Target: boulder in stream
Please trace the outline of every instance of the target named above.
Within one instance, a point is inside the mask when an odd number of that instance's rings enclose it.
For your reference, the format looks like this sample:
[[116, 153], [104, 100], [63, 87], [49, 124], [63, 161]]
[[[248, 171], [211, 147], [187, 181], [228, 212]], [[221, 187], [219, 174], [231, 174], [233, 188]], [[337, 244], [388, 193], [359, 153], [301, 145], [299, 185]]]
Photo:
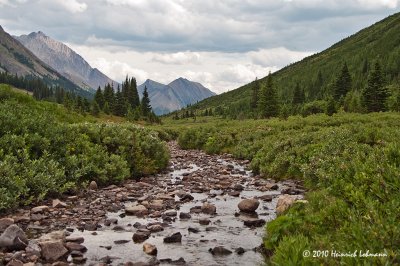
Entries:
[[182, 238], [182, 236], [180, 232], [176, 232], [178, 233], [175, 233], [170, 236], [164, 238], [164, 243], [180, 243]]
[[243, 199], [238, 205], [238, 207], [240, 210], [241, 211], [249, 213], [251, 213], [255, 212], [257, 208], [258, 208], [260, 203], [259, 202], [257, 199]]

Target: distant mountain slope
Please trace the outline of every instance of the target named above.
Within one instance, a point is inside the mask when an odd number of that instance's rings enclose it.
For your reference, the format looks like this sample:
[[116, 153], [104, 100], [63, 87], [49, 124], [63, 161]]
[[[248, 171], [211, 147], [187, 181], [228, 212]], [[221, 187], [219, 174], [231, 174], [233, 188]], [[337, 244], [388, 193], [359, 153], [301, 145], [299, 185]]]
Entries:
[[165, 85], [148, 79], [142, 84], [138, 88], [138, 92], [141, 99], [145, 86], [146, 86], [148, 91], [151, 105], [154, 111], [158, 115], [165, 114], [185, 107], [189, 104], [193, 104], [206, 98], [215, 95], [215, 93], [206, 88], [199, 83], [190, 81], [186, 79], [182, 78], [178, 78], [169, 84]]
[[40, 32], [33, 32], [28, 35], [13, 36], [34, 54], [44, 62], [80, 86], [93, 89], [97, 89], [99, 86], [103, 88], [108, 83], [112, 83], [116, 84], [116, 82], [111, 79], [97, 69], [92, 67], [78, 54], [66, 45], [47, 36], [44, 33]]
[[189, 105], [187, 104], [192, 104], [209, 97], [216, 95], [215, 93], [206, 88], [201, 84], [197, 82], [193, 82], [183, 78], [179, 78], [175, 80], [168, 84], [169, 87], [171, 87], [183, 105], [183, 107]]
[[[385, 79], [387, 84], [394, 84], [398, 86], [400, 83], [400, 13], [397, 13], [377, 23], [337, 43], [325, 50], [286, 67], [272, 74], [274, 84], [278, 90], [280, 101], [284, 103], [291, 101], [296, 83], [299, 83], [301, 87], [305, 90], [306, 101], [310, 101], [321, 98], [332, 93], [332, 86], [334, 81], [341, 69], [344, 62], [347, 63], [353, 82], [353, 88], [359, 90], [365, 88], [369, 72], [373, 67], [374, 61], [379, 60], [386, 75]], [[249, 106], [251, 94], [252, 82], [237, 89], [206, 99], [194, 107], [201, 109], [221, 107], [224, 108], [246, 110]], [[265, 82], [265, 77], [259, 81]]]
[[15, 40], [12, 36], [5, 32], [0, 25], [0, 68], [12, 74], [16, 74], [20, 76], [28, 77], [30, 76], [42, 79], [49, 85], [58, 85], [63, 87], [80, 95], [90, 97], [91, 93], [84, 90], [43, 62], [30, 51], [22, 45], [19, 41]]

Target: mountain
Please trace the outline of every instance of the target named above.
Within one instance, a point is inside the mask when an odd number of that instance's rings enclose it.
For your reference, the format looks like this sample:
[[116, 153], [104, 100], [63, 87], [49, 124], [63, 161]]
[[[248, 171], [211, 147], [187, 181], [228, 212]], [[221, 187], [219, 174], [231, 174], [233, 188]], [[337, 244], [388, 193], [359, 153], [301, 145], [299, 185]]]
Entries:
[[166, 114], [179, 109], [185, 107], [189, 104], [193, 104], [206, 98], [216, 94], [199, 83], [190, 81], [183, 78], [179, 78], [166, 85], [148, 79], [142, 84], [138, 88], [138, 92], [141, 99], [145, 86], [146, 86], [149, 94], [150, 102], [154, 112], [158, 115]]
[[[369, 74], [374, 65], [375, 61], [379, 60], [383, 70], [386, 74], [385, 79], [387, 85], [393, 85], [399, 87], [400, 81], [400, 13], [396, 13], [373, 25], [362, 30], [355, 34], [344, 39], [327, 49], [288, 66], [272, 74], [273, 82], [277, 89], [279, 98], [282, 103], [291, 103], [297, 82], [304, 91], [307, 102], [324, 98], [328, 96], [332, 95], [333, 85], [336, 78], [340, 72], [344, 63], [347, 64], [352, 80], [353, 89], [360, 91], [366, 87]], [[250, 101], [252, 89], [254, 81], [237, 89], [208, 98], [193, 107], [202, 110], [209, 108], [221, 108], [227, 110], [239, 110], [237, 114], [241, 112], [245, 113], [250, 112]], [[266, 82], [265, 77], [259, 82]]]
[[28, 35], [13, 36], [34, 54], [44, 62], [80, 86], [86, 88], [97, 89], [99, 86], [103, 88], [108, 83], [112, 83], [117, 84], [117, 83], [95, 68], [93, 68], [78, 54], [66, 45], [51, 38], [45, 35], [42, 31], [37, 32], [33, 32]]
[[80, 95], [90, 97], [91, 93], [81, 88], [46, 64], [38, 58], [18, 41], [13, 38], [12, 36], [5, 32], [0, 25], [0, 70], [7, 71], [12, 74], [16, 74], [19, 76], [40, 78], [49, 85], [58, 85], [63, 87]]

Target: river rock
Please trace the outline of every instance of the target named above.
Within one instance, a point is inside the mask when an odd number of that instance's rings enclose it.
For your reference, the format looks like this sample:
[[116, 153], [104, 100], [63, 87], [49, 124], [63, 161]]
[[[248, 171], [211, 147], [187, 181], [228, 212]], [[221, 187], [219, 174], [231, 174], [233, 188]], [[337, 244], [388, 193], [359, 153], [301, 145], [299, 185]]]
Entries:
[[160, 262], [163, 263], [169, 264], [172, 265], [187, 265], [187, 264], [184, 258], [182, 257], [181, 257], [177, 260], [173, 260], [170, 258], [164, 259], [160, 259]]
[[210, 222], [210, 219], [206, 218], [201, 218], [200, 217], [199, 222], [201, 225], [206, 225], [210, 224], [211, 220]]
[[279, 189], [279, 186], [275, 183], [271, 183], [264, 186], [269, 190], [275, 190]]
[[52, 207], [55, 208], [66, 208], [68, 205], [67, 204], [63, 202], [58, 199], [54, 199], [52, 202]]
[[49, 207], [45, 205], [41, 205], [43, 206], [38, 206], [31, 209], [31, 213], [34, 213], [32, 214], [47, 212], [49, 209]]
[[127, 207], [125, 208], [125, 212], [127, 215], [144, 216], [148, 214], [148, 210], [145, 206], [141, 205], [135, 205], [137, 206]]
[[263, 201], [270, 202], [272, 201], [273, 197], [272, 195], [265, 195], [257, 197], [259, 199]]
[[8, 226], [4, 232], [0, 235], [0, 248], [5, 248], [12, 251], [17, 250], [22, 250], [26, 248], [29, 242], [27, 237], [23, 230], [13, 223], [12, 225]]
[[240, 184], [237, 184], [233, 186], [233, 189], [236, 191], [243, 191], [244, 187]]
[[181, 220], [186, 220], [191, 218], [191, 217], [190, 213], [180, 212], [179, 217]]
[[238, 207], [241, 211], [249, 213], [255, 212], [256, 210], [259, 206], [259, 201], [255, 199], [243, 199], [238, 205]]
[[151, 233], [149, 230], [143, 229], [141, 229], [134, 233], [134, 234], [132, 238], [135, 243], [139, 243], [143, 242], [147, 239], [148, 239]]
[[245, 219], [244, 221], [244, 225], [250, 227], [260, 227], [264, 226], [265, 222], [265, 220], [261, 219], [254, 219], [248, 218], [250, 219]]
[[24, 266], [24, 263], [21, 261], [16, 259], [12, 259], [6, 266]]
[[52, 262], [52, 261], [56, 261], [62, 258], [67, 254], [68, 254], [68, 250], [64, 247], [63, 242], [60, 240], [56, 240], [54, 241], [48, 241], [40, 242], [39, 244], [41, 248], [42, 257], [47, 261]]
[[72, 242], [76, 243], [81, 244], [84, 242], [84, 238], [82, 237], [75, 237], [69, 236], [65, 238], [65, 241], [68, 242]]
[[91, 181], [89, 185], [89, 189], [92, 190], [97, 190], [98, 189], [98, 185], [97, 185], [96, 181]]
[[65, 238], [66, 235], [64, 231], [55, 231], [41, 236], [38, 241], [40, 244], [40, 242], [51, 241], [62, 240], [60, 241], [64, 242]]
[[0, 219], [0, 232], [3, 232], [4, 230], [15, 222], [14, 219], [10, 218], [4, 218]]
[[232, 191], [227, 194], [230, 196], [235, 197], [239, 197], [240, 195], [240, 191]]
[[111, 219], [107, 219], [104, 223], [105, 226], [110, 226], [112, 224], [118, 224], [118, 219], [114, 218], [109, 218]]
[[148, 243], [145, 243], [143, 246], [143, 250], [146, 254], [156, 256], [158, 251], [156, 247], [156, 246], [153, 245]]
[[246, 252], [244, 248], [240, 247], [236, 249], [235, 248], [235, 252], [239, 255], [241, 255], [245, 253]]
[[182, 238], [182, 236], [180, 232], [176, 232], [178, 233], [175, 233], [170, 236], [164, 238], [164, 243], [180, 243]]
[[294, 203], [298, 198], [297, 196], [284, 194], [279, 196], [278, 201], [276, 206], [276, 210], [277, 214], [280, 214], [286, 211], [290, 206], [294, 204]]
[[78, 251], [83, 253], [87, 251], [87, 248], [84, 246], [80, 244], [72, 242], [67, 242], [65, 245], [66, 248], [70, 251]]
[[152, 200], [149, 205], [150, 208], [154, 210], [162, 210], [164, 207], [164, 201], [160, 199], [156, 200]]
[[188, 227], [188, 231], [192, 233], [198, 233], [201, 231], [199, 229], [191, 227]]
[[202, 212], [207, 214], [211, 214], [211, 215], [216, 213], [216, 209], [215, 205], [205, 202], [202, 206], [201, 209]]
[[151, 225], [146, 228], [152, 232], [159, 232], [164, 230], [164, 228], [159, 224], [153, 224], [155, 225]]
[[233, 252], [229, 250], [222, 246], [218, 246], [211, 249], [210, 247], [209, 252], [216, 256], [220, 256], [233, 254], [231, 253]]
[[189, 194], [185, 194], [180, 197], [180, 201], [184, 202], [188, 202], [193, 200], [195, 198], [191, 195]]
[[165, 215], [169, 217], [173, 217], [177, 216], [177, 211], [173, 210], [169, 210], [165, 212], [164, 211], [164, 215]]

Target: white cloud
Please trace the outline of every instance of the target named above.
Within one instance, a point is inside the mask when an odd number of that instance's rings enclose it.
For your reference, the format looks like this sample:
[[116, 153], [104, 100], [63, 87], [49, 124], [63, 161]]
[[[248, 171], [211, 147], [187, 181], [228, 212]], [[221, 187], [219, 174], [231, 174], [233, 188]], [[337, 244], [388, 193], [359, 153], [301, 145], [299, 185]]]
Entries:
[[31, 0], [0, 0], [0, 21], [3, 27], [13, 34], [22, 34], [40, 30], [55, 39], [75, 44], [71, 47], [84, 57], [89, 63], [117, 81], [122, 81], [127, 74], [135, 76], [139, 83], [148, 78], [167, 83], [180, 76], [199, 82], [218, 92], [234, 89], [258, 77], [264, 77], [270, 70], [274, 71], [311, 54], [321, 50], [394, 12], [399, 5], [399, 0], [234, 0], [225, 1], [203, 0]]
[[177, 65], [188, 64], [199, 64], [200, 62], [200, 54], [196, 52], [177, 52], [179, 53], [165, 54], [156, 54], [152, 59], [152, 61], [165, 64], [173, 64]]
[[125, 79], [126, 75], [131, 77], [135, 77], [140, 84], [150, 76], [147, 72], [140, 69], [133, 68], [133, 67], [126, 63], [115, 60], [113, 61], [109, 61], [104, 58], [98, 58], [92, 62], [92, 67], [95, 67], [117, 82], [121, 82]]
[[307, 56], [314, 54], [311, 52], [291, 51], [284, 47], [277, 47], [279, 48], [267, 49], [262, 49], [258, 51], [248, 53], [253, 63], [264, 67], [269, 66], [273, 66], [279, 68], [283, 67], [289, 64], [300, 60]]
[[357, 0], [357, 1], [360, 5], [369, 9], [379, 8], [381, 7], [385, 7], [393, 9], [397, 8], [399, 1], [397, 0]]
[[56, 5], [61, 7], [71, 13], [80, 13], [85, 12], [88, 6], [86, 3], [77, 1], [78, 0], [40, 0], [39, 3], [50, 5]]

